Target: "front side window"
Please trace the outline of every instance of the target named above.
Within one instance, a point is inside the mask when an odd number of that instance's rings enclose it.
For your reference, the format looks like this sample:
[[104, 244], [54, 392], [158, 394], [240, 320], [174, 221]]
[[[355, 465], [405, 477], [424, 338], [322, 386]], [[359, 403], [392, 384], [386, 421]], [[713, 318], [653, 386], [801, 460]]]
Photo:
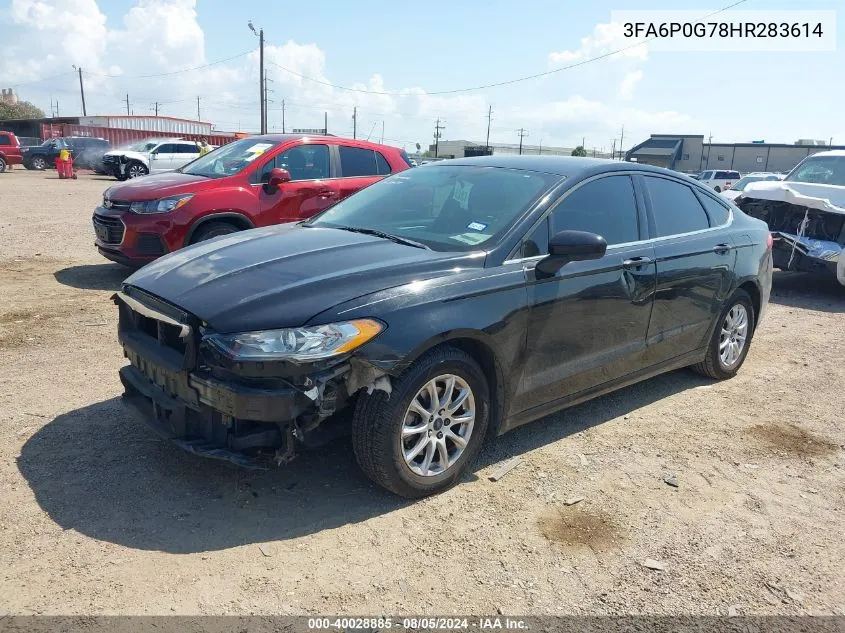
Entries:
[[375, 152], [369, 149], [356, 148], [344, 146], [340, 146], [339, 148], [342, 177], [361, 177], [378, 175]]
[[793, 170], [785, 179], [787, 181], [841, 186], [845, 186], [845, 156], [822, 156], [807, 158]]
[[352, 228], [375, 229], [419, 242], [439, 251], [462, 252], [491, 247], [510, 229], [519, 217], [562, 177], [555, 175], [503, 168], [447, 165], [431, 165], [423, 169], [409, 169], [383, 179], [336, 204], [310, 221], [306, 226], [337, 228]]
[[662, 178], [645, 176], [646, 187], [650, 198], [657, 235], [661, 237], [686, 233], [709, 228], [708, 218], [702, 206], [689, 186]]
[[639, 241], [638, 217], [632, 181], [629, 176], [610, 176], [591, 181], [570, 193], [555, 209], [552, 214], [552, 235], [564, 230], [576, 230], [594, 233], [603, 236], [609, 245]]

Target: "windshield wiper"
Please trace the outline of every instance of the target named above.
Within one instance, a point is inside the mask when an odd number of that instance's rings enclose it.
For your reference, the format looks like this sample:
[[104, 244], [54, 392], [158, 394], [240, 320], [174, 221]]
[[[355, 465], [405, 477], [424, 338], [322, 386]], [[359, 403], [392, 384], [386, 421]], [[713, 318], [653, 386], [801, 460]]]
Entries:
[[393, 241], [397, 243], [427, 250], [431, 250], [431, 248], [424, 244], [407, 238], [391, 234], [375, 229], [361, 227], [341, 226], [335, 226], [330, 228], [332, 228], [379, 237]]

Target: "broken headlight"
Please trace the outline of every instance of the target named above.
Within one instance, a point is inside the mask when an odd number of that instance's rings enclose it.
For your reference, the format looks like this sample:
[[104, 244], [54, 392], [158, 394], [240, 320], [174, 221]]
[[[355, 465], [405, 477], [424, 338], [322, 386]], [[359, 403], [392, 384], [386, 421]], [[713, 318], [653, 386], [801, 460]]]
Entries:
[[349, 352], [359, 347], [377, 335], [384, 328], [381, 323], [368, 319], [350, 321], [316, 326], [227, 334], [211, 334], [203, 340], [235, 360], [256, 361], [284, 360], [297, 361], [310, 361], [323, 359]]

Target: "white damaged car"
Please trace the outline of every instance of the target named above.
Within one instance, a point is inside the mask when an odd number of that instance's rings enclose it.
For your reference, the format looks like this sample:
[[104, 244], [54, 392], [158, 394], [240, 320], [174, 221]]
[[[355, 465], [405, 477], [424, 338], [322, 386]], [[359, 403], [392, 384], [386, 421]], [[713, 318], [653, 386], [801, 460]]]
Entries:
[[747, 215], [766, 221], [774, 239], [773, 254], [774, 266], [786, 270], [796, 270], [835, 275], [839, 283], [845, 286], [845, 149], [814, 153], [802, 161], [781, 181], [750, 183], [734, 201]]
[[134, 143], [124, 148], [106, 152], [103, 157], [104, 168], [119, 180], [124, 180], [154, 173], [160, 173], [177, 169], [200, 157], [200, 148], [198, 143], [193, 141], [169, 138], [148, 139]]

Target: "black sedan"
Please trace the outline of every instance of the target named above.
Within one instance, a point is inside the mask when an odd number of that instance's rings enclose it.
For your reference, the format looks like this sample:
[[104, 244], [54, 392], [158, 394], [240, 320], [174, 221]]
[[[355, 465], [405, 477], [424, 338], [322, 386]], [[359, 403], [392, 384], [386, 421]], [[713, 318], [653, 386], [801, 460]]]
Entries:
[[[715, 379], [731, 378], [740, 368], [769, 299], [772, 269], [770, 236], [765, 223], [748, 217], [707, 188], [671, 171], [636, 164], [570, 157], [484, 157], [446, 161], [387, 177], [305, 222], [271, 226], [220, 237], [165, 256], [130, 276], [114, 299], [120, 310], [119, 338], [130, 364], [119, 370], [129, 401], [139, 406], [155, 429], [190, 451], [250, 466], [287, 462], [300, 447], [314, 447], [349, 432], [359, 465], [375, 482], [402, 496], [418, 497], [442, 491], [469, 469], [486, 435], [497, 435], [558, 410], [661, 373], [688, 366]], [[278, 193], [268, 187], [266, 195], [284, 195], [289, 175], [279, 173]]]

